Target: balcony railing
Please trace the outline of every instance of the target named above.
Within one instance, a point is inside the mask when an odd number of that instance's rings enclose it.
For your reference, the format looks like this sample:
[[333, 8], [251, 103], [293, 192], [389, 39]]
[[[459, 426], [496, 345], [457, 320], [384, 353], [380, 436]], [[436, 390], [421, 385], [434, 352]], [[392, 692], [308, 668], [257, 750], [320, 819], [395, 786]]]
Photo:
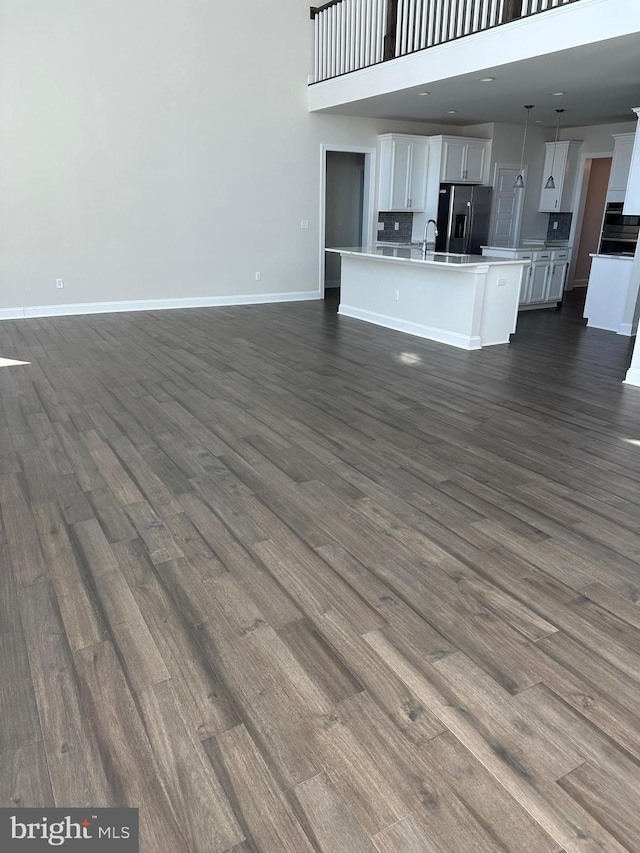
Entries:
[[318, 82], [491, 28], [577, 1], [573, 0], [332, 0], [321, 7], [311, 7], [311, 15], [315, 25], [315, 61], [314, 82]]

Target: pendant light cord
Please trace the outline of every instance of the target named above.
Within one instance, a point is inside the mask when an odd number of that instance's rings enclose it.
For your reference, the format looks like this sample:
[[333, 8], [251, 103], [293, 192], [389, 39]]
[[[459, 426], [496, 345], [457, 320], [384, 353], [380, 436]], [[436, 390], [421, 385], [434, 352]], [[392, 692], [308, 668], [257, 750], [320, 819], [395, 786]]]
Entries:
[[527, 113], [524, 130], [523, 143], [522, 148], [520, 169], [519, 174], [513, 187], [518, 187], [522, 188], [524, 185], [523, 173], [525, 149], [526, 149], [527, 132], [531, 109], [533, 109], [534, 105], [525, 105], [525, 109]]
[[550, 177], [549, 181], [550, 180], [554, 179], [555, 158], [556, 156], [559, 133], [560, 118], [562, 113], [566, 110], [563, 109], [556, 109], [557, 117], [557, 122], [553, 153], [552, 158], [552, 165]]

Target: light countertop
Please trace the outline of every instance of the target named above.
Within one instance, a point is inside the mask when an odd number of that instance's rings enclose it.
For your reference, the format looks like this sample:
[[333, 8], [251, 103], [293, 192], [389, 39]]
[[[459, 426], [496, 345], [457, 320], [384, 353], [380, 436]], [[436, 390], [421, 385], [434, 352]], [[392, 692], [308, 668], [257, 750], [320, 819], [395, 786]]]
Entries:
[[499, 258], [479, 255], [462, 255], [447, 253], [429, 253], [423, 259], [421, 249], [415, 246], [401, 245], [397, 247], [387, 246], [349, 247], [329, 248], [325, 250], [345, 255], [349, 255], [384, 260], [393, 260], [430, 266], [449, 268], [527, 264], [528, 261]]
[[593, 258], [610, 259], [626, 261], [634, 261], [634, 255], [624, 254], [604, 254], [596, 253], [589, 255]]
[[566, 242], [551, 242], [544, 244], [527, 244], [507, 247], [483, 246], [481, 248], [489, 250], [504, 251], [542, 251], [565, 250], [571, 249], [571, 246]]

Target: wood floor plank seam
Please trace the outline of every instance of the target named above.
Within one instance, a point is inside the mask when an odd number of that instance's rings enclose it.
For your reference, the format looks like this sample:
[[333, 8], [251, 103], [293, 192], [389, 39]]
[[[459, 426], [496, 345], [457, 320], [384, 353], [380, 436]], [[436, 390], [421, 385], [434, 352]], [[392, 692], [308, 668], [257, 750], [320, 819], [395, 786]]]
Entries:
[[470, 353], [337, 316], [335, 298], [309, 303], [6, 321], [2, 353], [30, 364], [0, 371], [0, 640], [0, 682], [8, 677], [13, 689], [0, 694], [0, 707], [22, 711], [0, 726], [0, 804], [140, 805], [143, 853], [402, 853], [562, 853], [622, 853], [640, 846], [640, 818], [636, 805], [640, 774], [640, 455], [636, 444], [640, 394], [621, 384], [630, 357], [629, 340], [583, 326], [579, 293], [567, 293], [561, 311], [523, 314], [511, 344]]

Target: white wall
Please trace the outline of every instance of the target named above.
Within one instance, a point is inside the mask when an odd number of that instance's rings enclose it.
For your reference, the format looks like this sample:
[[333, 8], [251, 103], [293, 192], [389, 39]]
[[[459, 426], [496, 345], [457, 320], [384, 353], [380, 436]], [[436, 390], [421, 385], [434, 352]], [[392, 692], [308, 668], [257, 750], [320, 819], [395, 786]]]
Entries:
[[[18, 307], [128, 300], [304, 293], [318, 291], [320, 144], [376, 146], [378, 133], [391, 131], [432, 134], [453, 132], [483, 135], [477, 128], [458, 129], [421, 123], [362, 119], [308, 112], [306, 84], [312, 58], [308, 3], [292, 0], [268, 3], [240, 0], [228, 4], [183, 0], [0, 0], [0, 311]], [[496, 126], [493, 157], [518, 162], [521, 127]], [[532, 205], [526, 207], [522, 233], [528, 237], [545, 233], [544, 219], [532, 206], [541, 180], [529, 158]], [[590, 144], [599, 146], [615, 132], [636, 127], [631, 124], [589, 130]], [[55, 289], [55, 278], [64, 278], [65, 290]], [[309, 231], [299, 229], [302, 218], [310, 221]]]
[[[295, 0], [261, 3], [249, 0], [220, 3], [189, 0], [0, 0], [0, 309], [73, 303], [318, 291], [320, 143], [375, 146], [378, 133], [389, 131], [426, 132], [427, 125], [308, 114], [306, 85], [312, 57], [309, 4]], [[66, 281], [64, 291], [54, 288], [58, 276]], [[309, 231], [299, 229], [302, 218], [310, 221]]]
[[[583, 142], [582, 153], [606, 153], [613, 154], [614, 146], [613, 134], [634, 132], [637, 125], [636, 121], [630, 118], [629, 122], [566, 128], [561, 129], [559, 137], [562, 140], [574, 140]], [[632, 110], [629, 115], [633, 118]]]

